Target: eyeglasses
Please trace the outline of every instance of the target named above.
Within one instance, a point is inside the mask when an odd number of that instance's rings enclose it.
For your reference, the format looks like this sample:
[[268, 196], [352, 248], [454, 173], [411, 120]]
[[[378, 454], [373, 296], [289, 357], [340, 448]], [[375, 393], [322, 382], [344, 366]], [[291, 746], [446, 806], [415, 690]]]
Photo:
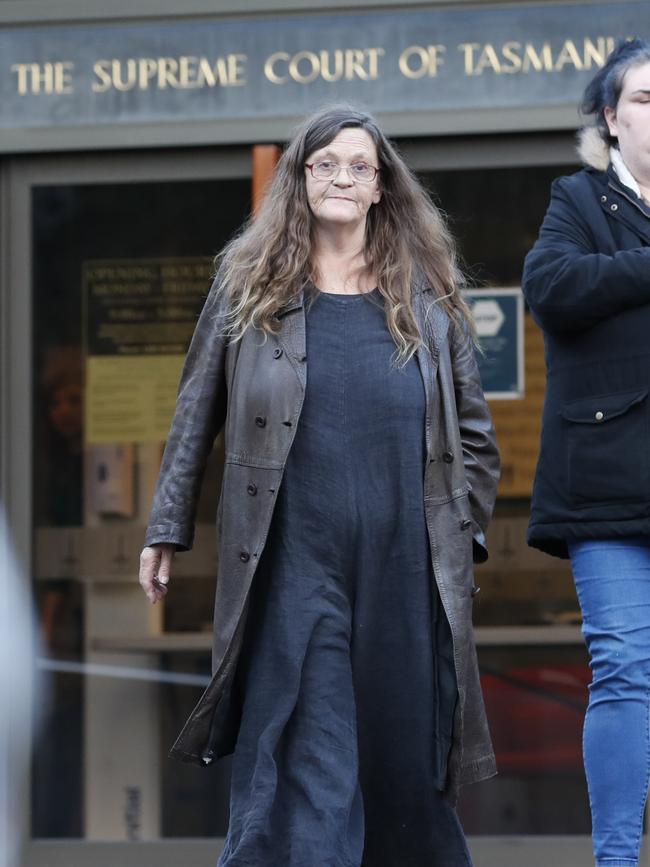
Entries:
[[311, 164], [305, 163], [306, 168], [308, 168], [313, 178], [319, 180], [332, 180], [337, 177], [342, 169], [346, 169], [350, 178], [355, 182], [368, 183], [374, 181], [380, 170], [377, 168], [364, 162], [357, 162], [346, 166], [342, 166], [330, 160], [324, 160]]

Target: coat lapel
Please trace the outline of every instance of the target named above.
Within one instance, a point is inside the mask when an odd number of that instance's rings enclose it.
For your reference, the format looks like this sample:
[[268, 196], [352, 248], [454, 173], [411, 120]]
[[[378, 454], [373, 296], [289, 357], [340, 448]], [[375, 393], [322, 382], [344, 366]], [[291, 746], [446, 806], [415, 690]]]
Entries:
[[437, 374], [439, 362], [439, 349], [446, 335], [448, 324], [448, 319], [445, 313], [441, 309], [439, 304], [434, 303], [433, 293], [424, 289], [413, 296], [413, 307], [423, 341], [416, 351], [416, 355], [425, 390], [426, 404], [426, 426], [425, 430], [427, 450], [430, 455], [433, 448], [433, 436], [432, 415], [434, 403], [434, 382]]
[[[431, 405], [431, 395], [432, 384], [437, 372], [439, 356], [439, 348], [445, 341], [450, 320], [440, 305], [436, 303], [432, 292], [427, 288], [416, 288], [413, 293], [413, 309], [424, 341], [416, 353], [424, 383], [427, 399], [427, 405]], [[291, 302], [286, 305], [278, 312], [277, 317], [281, 325], [277, 338], [294, 368], [303, 389], [306, 385], [306, 330], [304, 300], [304, 292], [302, 289]]]
[[449, 325], [449, 320], [447, 315], [441, 307], [435, 300], [433, 293], [429, 289], [425, 289], [414, 295], [414, 310], [423, 340], [423, 344], [417, 349], [417, 355], [423, 374], [426, 369], [428, 373], [428, 377], [432, 379], [436, 375], [439, 361], [439, 348], [445, 341]]
[[277, 315], [281, 326], [277, 338], [298, 377], [303, 392], [306, 386], [306, 332], [304, 302], [304, 293], [302, 289], [294, 300], [281, 309]]

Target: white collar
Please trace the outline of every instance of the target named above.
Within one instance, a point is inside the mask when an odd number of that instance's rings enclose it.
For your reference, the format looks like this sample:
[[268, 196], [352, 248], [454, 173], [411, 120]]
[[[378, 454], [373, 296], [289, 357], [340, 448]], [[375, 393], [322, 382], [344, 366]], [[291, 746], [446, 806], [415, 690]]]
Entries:
[[630, 189], [639, 197], [641, 197], [641, 191], [639, 185], [625, 164], [619, 150], [615, 147], [610, 147], [610, 160], [615, 171], [619, 179], [624, 185]]

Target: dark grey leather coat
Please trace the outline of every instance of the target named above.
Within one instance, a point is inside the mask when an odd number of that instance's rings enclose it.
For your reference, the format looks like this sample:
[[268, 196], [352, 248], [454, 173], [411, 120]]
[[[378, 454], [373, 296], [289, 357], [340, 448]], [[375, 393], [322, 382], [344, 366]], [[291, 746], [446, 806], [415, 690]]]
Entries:
[[[226, 462], [217, 519], [219, 552], [214, 621], [213, 677], [173, 747], [172, 756], [203, 765], [233, 750], [238, 726], [238, 704], [232, 689], [246, 615], [250, 588], [267, 536], [283, 471], [300, 416], [307, 374], [303, 296], [279, 311], [280, 331], [264, 343], [260, 333], [248, 328], [242, 340], [230, 344], [222, 336], [224, 300], [215, 282], [198, 322], [181, 379], [176, 408], [155, 495], [145, 544], [174, 543], [181, 551], [192, 546], [195, 510], [205, 463], [216, 435], [225, 423]], [[413, 306], [425, 344], [416, 352], [426, 391], [426, 438], [428, 458], [425, 474], [425, 505], [433, 571], [451, 629], [459, 693], [449, 765], [448, 795], [453, 799], [461, 784], [492, 776], [496, 769], [481, 693], [472, 624], [473, 562], [486, 560], [484, 531], [494, 505], [499, 464], [492, 423], [482, 390], [471, 344], [463, 330], [452, 324], [427, 287], [413, 286]]]

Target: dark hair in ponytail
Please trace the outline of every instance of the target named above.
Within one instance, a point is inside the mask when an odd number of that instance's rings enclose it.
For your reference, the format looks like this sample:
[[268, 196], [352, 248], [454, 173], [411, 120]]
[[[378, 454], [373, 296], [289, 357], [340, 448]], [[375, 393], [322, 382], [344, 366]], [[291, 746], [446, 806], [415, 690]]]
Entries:
[[595, 115], [595, 124], [603, 140], [609, 145], [616, 144], [616, 138], [610, 135], [604, 113], [605, 107], [616, 108], [623, 88], [625, 75], [630, 67], [650, 62], [650, 42], [637, 38], [631, 40], [619, 40], [604, 66], [585, 88], [581, 105], [581, 112], [585, 115]]

